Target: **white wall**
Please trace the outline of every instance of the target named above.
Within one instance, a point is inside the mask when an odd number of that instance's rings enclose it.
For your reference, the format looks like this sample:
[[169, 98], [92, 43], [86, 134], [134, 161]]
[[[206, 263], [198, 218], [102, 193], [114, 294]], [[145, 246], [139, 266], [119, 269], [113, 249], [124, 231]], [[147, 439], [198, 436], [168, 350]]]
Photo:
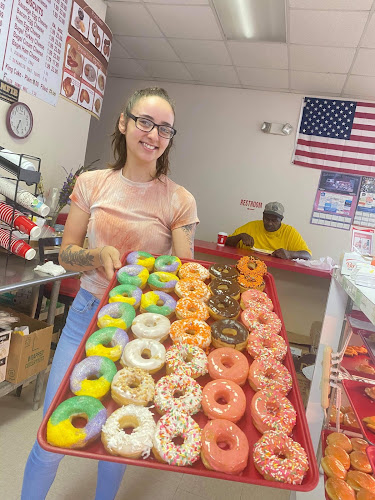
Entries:
[[[265, 202], [277, 200], [284, 204], [286, 211], [285, 222], [296, 227], [310, 246], [314, 258], [329, 255], [337, 259], [342, 251], [350, 246], [350, 232], [310, 224], [310, 218], [319, 178], [321, 171], [292, 165], [291, 160], [303, 95], [182, 84], [138, 81], [109, 77], [107, 84], [100, 122], [92, 119], [87, 147], [86, 162], [100, 158], [104, 166], [111, 159], [110, 138], [116, 120], [127, 98], [135, 89], [153, 85], [164, 86], [176, 103], [176, 127], [178, 131], [172, 156], [172, 178], [192, 192], [197, 200], [199, 217], [201, 221], [197, 231], [197, 238], [215, 242], [218, 230], [230, 232], [247, 221], [261, 217], [262, 209], [251, 211], [240, 205], [241, 199], [255, 200]], [[265, 134], [260, 131], [262, 121], [293, 124], [294, 130], [290, 137]]]

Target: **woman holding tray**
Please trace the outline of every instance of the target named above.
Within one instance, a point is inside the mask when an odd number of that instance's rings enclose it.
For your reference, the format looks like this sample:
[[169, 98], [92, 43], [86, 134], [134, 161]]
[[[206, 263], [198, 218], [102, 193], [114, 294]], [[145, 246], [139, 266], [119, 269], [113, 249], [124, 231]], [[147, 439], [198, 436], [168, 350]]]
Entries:
[[[193, 247], [195, 228], [198, 222], [195, 198], [186, 190], [166, 177], [169, 169], [169, 154], [176, 131], [173, 127], [175, 118], [173, 104], [165, 90], [158, 88], [148, 88], [135, 92], [129, 99], [124, 112], [120, 114], [113, 136], [114, 162], [108, 169], [84, 173], [78, 178], [71, 198], [72, 202], [64, 233], [60, 254], [60, 264], [68, 270], [83, 272], [80, 289], [70, 309], [54, 358], [45, 396], [44, 413], [47, 410], [92, 319], [113, 275], [121, 266], [120, 257], [126, 252], [141, 250], [159, 254], [172, 254], [182, 258], [193, 258]], [[52, 484], [63, 455], [51, 453], [43, 450], [36, 441], [26, 464], [22, 493], [22, 500], [44, 499]], [[99, 462], [96, 500], [109, 500], [115, 498], [126, 467], [122, 464], [110, 462]], [[83, 248], [86, 233], [88, 238], [88, 249]]]

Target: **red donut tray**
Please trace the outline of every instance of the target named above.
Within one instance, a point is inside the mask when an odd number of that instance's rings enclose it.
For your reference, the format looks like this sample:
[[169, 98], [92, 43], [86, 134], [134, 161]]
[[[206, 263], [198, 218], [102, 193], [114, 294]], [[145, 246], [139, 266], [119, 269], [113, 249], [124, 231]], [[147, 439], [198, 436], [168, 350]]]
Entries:
[[375, 401], [370, 398], [363, 390], [368, 387], [373, 387], [373, 385], [367, 382], [363, 382], [351, 380], [343, 380], [342, 384], [352, 407], [360, 427], [362, 433], [367, 441], [371, 444], [375, 444], [375, 433], [368, 429], [362, 419], [366, 417], [375, 416]]
[[[61, 402], [75, 395], [69, 389], [70, 375], [75, 365], [85, 358], [85, 344], [89, 336], [98, 329], [95, 316], [91, 322], [84, 336], [38, 431], [38, 443], [46, 450], [52, 452], [99, 460], [118, 462], [132, 465], [190, 474], [259, 485], [281, 489], [303, 491], [313, 490], [317, 485], [319, 476], [317, 464], [306, 419], [305, 411], [298, 386], [296, 374], [284, 325], [281, 334], [288, 346], [288, 351], [284, 363], [292, 375], [293, 387], [288, 397], [296, 409], [297, 415], [297, 423], [292, 434], [292, 438], [303, 446], [308, 456], [309, 462], [309, 468], [301, 485], [293, 485], [265, 480], [255, 467], [252, 458], [252, 447], [260, 439], [261, 435], [253, 425], [250, 413], [250, 403], [254, 393], [247, 381], [243, 387], [247, 400], [247, 404], [249, 409], [237, 424], [246, 435], [250, 446], [248, 465], [240, 475], [231, 475], [206, 469], [200, 459], [191, 467], [178, 467], [159, 462], [151, 455], [146, 459], [133, 459], [114, 456], [107, 452], [99, 439], [82, 449], [64, 449], [52, 446], [46, 441], [46, 433], [47, 423], [52, 413]], [[265, 274], [265, 280], [266, 286], [265, 291], [272, 300], [276, 314], [283, 320], [273, 277], [269, 274]], [[109, 414], [119, 407], [108, 394], [102, 401]], [[111, 281], [98, 309], [107, 304], [109, 291], [117, 284], [115, 276]], [[192, 418], [203, 428], [208, 420], [201, 410]], [[212, 379], [207, 375], [196, 380], [203, 386]], [[153, 376], [156, 381], [165, 374], [165, 367]], [[209, 268], [214, 262], [194, 261]], [[171, 344], [171, 340], [169, 339], [163, 343], [167, 349]], [[128, 331], [129, 339], [133, 338], [131, 330]], [[154, 411], [156, 422], [160, 416]], [[123, 367], [117, 362], [118, 370]], [[251, 358], [244, 352], [250, 363]]]

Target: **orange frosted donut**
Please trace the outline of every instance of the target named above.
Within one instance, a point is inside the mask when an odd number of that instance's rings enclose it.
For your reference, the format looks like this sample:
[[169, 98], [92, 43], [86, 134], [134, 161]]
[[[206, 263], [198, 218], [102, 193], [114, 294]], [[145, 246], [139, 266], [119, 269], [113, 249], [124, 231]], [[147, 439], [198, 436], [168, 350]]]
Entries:
[[246, 276], [252, 276], [256, 275], [263, 276], [267, 271], [267, 267], [265, 263], [261, 260], [255, 257], [251, 256], [244, 256], [238, 261], [236, 266], [240, 273]]
[[173, 321], [169, 332], [173, 343], [184, 343], [198, 346], [202, 349], [208, 348], [211, 342], [211, 329], [209, 325], [203, 321], [194, 318], [190, 319]]
[[246, 398], [243, 391], [239, 385], [229, 380], [214, 380], [204, 386], [202, 394], [202, 410], [209, 419], [225, 419], [232, 422], [236, 422], [241, 419], [245, 412], [246, 408]]
[[191, 278], [189, 279], [182, 279], [176, 284], [175, 289], [176, 294], [181, 298], [184, 297], [193, 297], [206, 302], [211, 295], [209, 288], [203, 281], [195, 278]]
[[267, 311], [256, 309], [245, 309], [241, 314], [241, 320], [244, 325], [251, 331], [259, 325], [264, 325], [267, 327], [267, 331], [271, 333], [278, 334], [281, 330], [282, 325], [281, 321], [275, 313], [271, 311]]
[[296, 423], [296, 412], [292, 404], [287, 398], [277, 391], [272, 391], [262, 390], [255, 393], [251, 402], [251, 415], [254, 425], [259, 432], [263, 433], [267, 431], [272, 430], [279, 432], [283, 432], [290, 435]]
[[242, 292], [244, 292], [250, 289], [256, 289], [262, 291], [263, 291], [265, 287], [265, 283], [263, 279], [263, 276], [259, 275], [249, 275], [251, 276], [240, 274], [237, 279], [237, 281], [240, 286], [241, 293]]
[[287, 351], [287, 346], [283, 338], [279, 335], [269, 332], [268, 327], [260, 326], [252, 330], [249, 336], [247, 346], [247, 352], [255, 359], [263, 355], [273, 357], [279, 361], [281, 361], [285, 358]]
[[186, 279], [193, 278], [198, 279], [204, 281], [209, 278], [209, 271], [205, 267], [198, 263], [194, 262], [189, 262], [183, 264], [179, 270], [179, 277], [182, 279]]
[[256, 391], [266, 389], [270, 391], [278, 391], [285, 395], [292, 389], [292, 379], [290, 374], [286, 367], [283, 364], [272, 357], [260, 357], [253, 361], [249, 370], [248, 380], [251, 387]]
[[246, 381], [249, 368], [248, 362], [245, 356], [240, 352], [232, 348], [225, 347], [213, 350], [208, 357], [208, 372], [212, 379], [223, 379], [232, 381], [242, 386]]
[[208, 422], [205, 426], [202, 432], [202, 439], [201, 458], [204, 465], [207, 469], [223, 472], [227, 474], [238, 474], [244, 470], [248, 462], [249, 446], [246, 435], [242, 432], [236, 424], [224, 419], [216, 419]]
[[268, 297], [266, 293], [259, 290], [247, 290], [241, 294], [241, 298], [240, 303], [242, 309], [246, 309], [250, 307], [249, 304], [255, 302], [263, 306], [270, 311], [273, 311], [273, 305], [272, 300]]
[[203, 321], [207, 320], [209, 317], [209, 312], [206, 304], [202, 301], [194, 297], [184, 297], [178, 300], [176, 306], [175, 313], [177, 318], [180, 319], [196, 318]]

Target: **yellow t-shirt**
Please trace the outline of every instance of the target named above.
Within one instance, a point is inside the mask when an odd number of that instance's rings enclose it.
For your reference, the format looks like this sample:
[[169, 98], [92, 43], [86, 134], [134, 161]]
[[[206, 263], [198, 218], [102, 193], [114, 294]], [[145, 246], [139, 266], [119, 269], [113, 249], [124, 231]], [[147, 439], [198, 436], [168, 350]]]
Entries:
[[[235, 232], [229, 236], [235, 236], [241, 233], [246, 233], [254, 238], [254, 247], [258, 249], [265, 249], [274, 251], [280, 248], [290, 251], [308, 251], [311, 255], [311, 251], [302, 237], [296, 229], [289, 225], [282, 223], [280, 228], [274, 232], [270, 232], [266, 231], [262, 220], [257, 220], [249, 222], [235, 230]], [[244, 249], [251, 250], [251, 247], [244, 245], [241, 240], [236, 247]]]

